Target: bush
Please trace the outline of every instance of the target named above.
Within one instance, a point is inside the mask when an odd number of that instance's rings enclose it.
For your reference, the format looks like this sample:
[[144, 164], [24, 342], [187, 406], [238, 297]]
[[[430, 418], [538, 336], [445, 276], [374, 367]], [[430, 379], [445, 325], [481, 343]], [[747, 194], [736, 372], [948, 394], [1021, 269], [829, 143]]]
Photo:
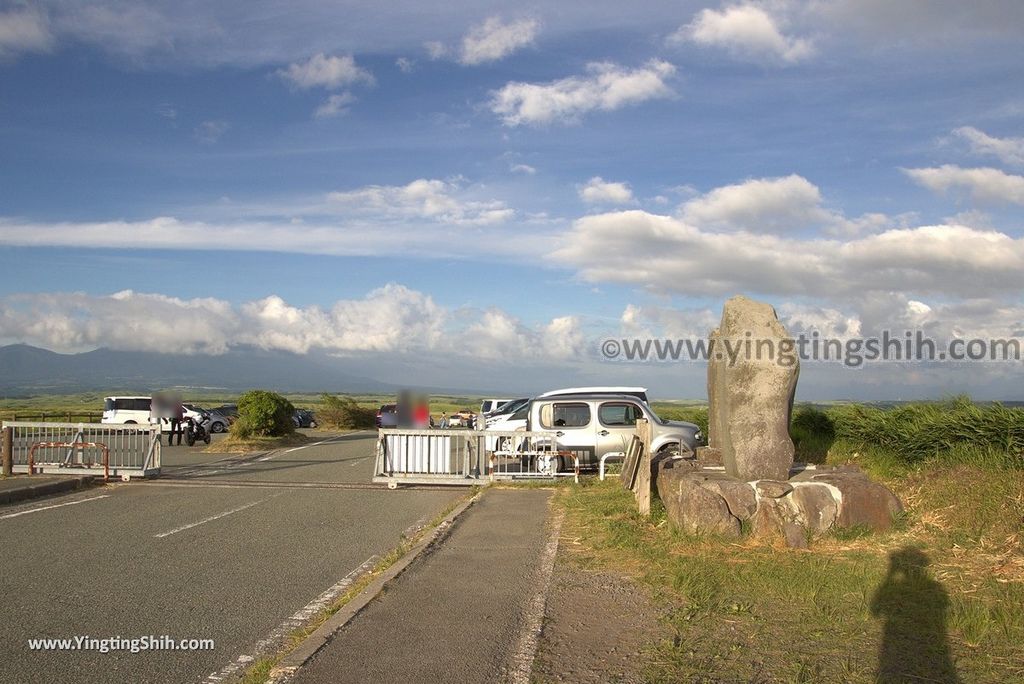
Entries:
[[328, 394], [322, 394], [323, 406], [317, 413], [318, 418], [322, 424], [339, 429], [359, 429], [375, 427], [376, 413], [374, 409], [360, 406], [350, 397], [340, 397]]
[[295, 411], [294, 406], [284, 397], [277, 393], [260, 390], [253, 390], [243, 394], [238, 401], [239, 419], [230, 427], [233, 436], [243, 439], [254, 437], [272, 437], [288, 435], [294, 432], [294, 424], [292, 418]]

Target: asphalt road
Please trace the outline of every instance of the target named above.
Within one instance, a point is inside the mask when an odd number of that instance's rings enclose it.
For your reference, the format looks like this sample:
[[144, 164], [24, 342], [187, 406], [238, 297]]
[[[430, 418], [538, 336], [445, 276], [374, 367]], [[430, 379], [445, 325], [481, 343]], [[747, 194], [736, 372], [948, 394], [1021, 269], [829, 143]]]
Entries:
[[[164, 448], [164, 479], [114, 484], [71, 495], [0, 507], [0, 682], [198, 682], [247, 653], [284, 621], [373, 556], [396, 546], [403, 531], [432, 517], [463, 492], [456, 490], [387, 490], [366, 488], [372, 469], [373, 435], [366, 433], [338, 437], [328, 443], [273, 454], [241, 458], [199, 453], [199, 449]], [[29, 651], [30, 638], [75, 636], [136, 638], [150, 635], [215, 640], [213, 651], [110, 652], [84, 651]]]

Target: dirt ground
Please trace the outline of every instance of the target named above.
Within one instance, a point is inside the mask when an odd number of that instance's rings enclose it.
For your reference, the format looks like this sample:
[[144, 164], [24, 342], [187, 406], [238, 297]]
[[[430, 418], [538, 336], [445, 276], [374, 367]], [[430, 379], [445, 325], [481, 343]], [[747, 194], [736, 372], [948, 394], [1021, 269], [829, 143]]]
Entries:
[[621, 576], [584, 570], [573, 558], [572, 554], [560, 546], [549, 593], [543, 628], [531, 679], [538, 684], [558, 682], [601, 683], [612, 682], [631, 683], [644, 681], [642, 673], [646, 660], [642, 653], [646, 647], [663, 638], [671, 638], [668, 627], [660, 621], [658, 611], [649, 598], [647, 592]]

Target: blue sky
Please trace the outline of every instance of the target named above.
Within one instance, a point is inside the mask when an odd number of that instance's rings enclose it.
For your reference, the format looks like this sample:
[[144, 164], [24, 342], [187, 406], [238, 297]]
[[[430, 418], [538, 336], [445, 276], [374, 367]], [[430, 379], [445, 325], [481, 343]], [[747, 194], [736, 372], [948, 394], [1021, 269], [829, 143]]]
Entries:
[[[546, 4], [458, 3], [428, 8], [420, 3], [204, 2], [0, 2], [0, 343], [22, 341], [68, 352], [100, 347], [212, 353], [250, 344], [300, 353], [325, 351], [385, 374], [402, 358], [465, 358], [498, 386], [528, 377], [647, 382], [669, 397], [702, 395], [702, 369], [608, 365], [594, 358], [598, 340], [610, 335], [703, 336], [730, 295], [743, 293], [773, 302], [790, 328], [844, 336], [915, 327], [941, 335], [1021, 336], [1024, 326], [1019, 273], [1024, 264], [1024, 33], [1024, 6], [1016, 2], [901, 2], [834, 0], [719, 3], [651, 2], [638, 9], [611, 2]], [[982, 397], [1011, 398], [1022, 372], [1013, 368], [901, 367], [850, 372], [818, 366], [803, 371], [808, 398], [930, 396], [966, 391]], [[137, 334], [153, 316], [178, 317], [180, 324]], [[424, 370], [423, 383], [443, 384]]]

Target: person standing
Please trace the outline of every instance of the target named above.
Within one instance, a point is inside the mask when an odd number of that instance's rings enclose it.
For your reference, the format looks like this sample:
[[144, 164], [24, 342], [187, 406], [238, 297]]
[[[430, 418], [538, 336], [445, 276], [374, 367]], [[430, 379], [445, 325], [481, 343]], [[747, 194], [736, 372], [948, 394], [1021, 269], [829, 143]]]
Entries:
[[168, 446], [172, 446], [175, 435], [177, 435], [179, 446], [182, 441], [182, 424], [184, 416], [183, 406], [180, 401], [176, 401], [170, 419], [170, 432], [168, 442]]

